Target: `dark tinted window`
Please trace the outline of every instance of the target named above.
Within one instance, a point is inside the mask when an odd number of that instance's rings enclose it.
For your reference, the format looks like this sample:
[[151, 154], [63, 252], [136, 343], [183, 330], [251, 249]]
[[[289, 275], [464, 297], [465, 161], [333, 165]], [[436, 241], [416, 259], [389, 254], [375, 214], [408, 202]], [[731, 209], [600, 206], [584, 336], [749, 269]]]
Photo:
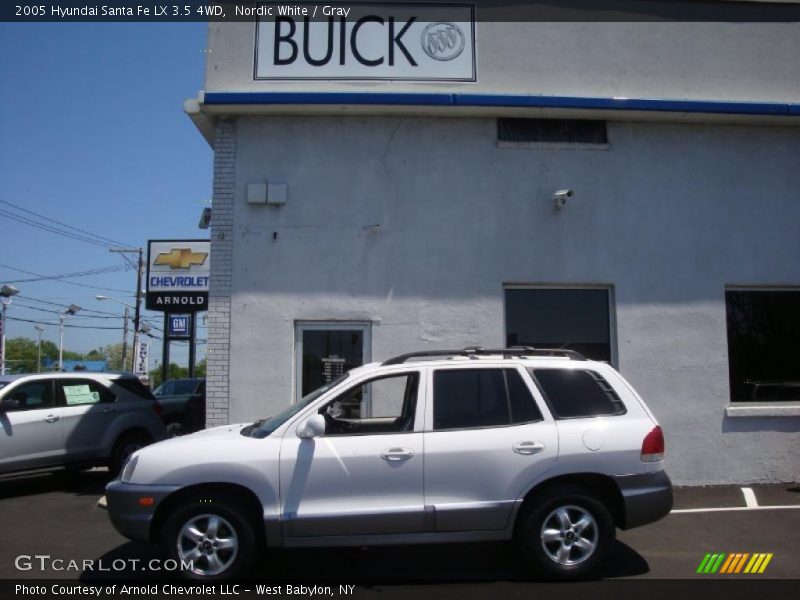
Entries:
[[800, 338], [800, 291], [786, 290], [729, 290], [725, 292], [726, 303], [729, 373], [731, 400], [737, 402], [750, 401], [765, 402], [800, 401], [800, 363], [797, 359], [797, 343]]
[[17, 408], [7, 408], [6, 411], [15, 411], [32, 410], [49, 408], [54, 406], [53, 388], [51, 380], [40, 380], [19, 386], [9, 391], [4, 398], [10, 398], [17, 401]]
[[588, 358], [611, 363], [610, 323], [610, 309], [609, 290], [600, 288], [530, 288], [526, 289], [506, 289], [505, 297], [507, 347], [522, 345], [545, 348], [556, 348], [576, 350]]
[[624, 406], [612, 387], [598, 374], [591, 371], [572, 369], [530, 369], [543, 392], [556, 418], [590, 417], [594, 416], [624, 414], [625, 410]]
[[438, 430], [506, 425], [516, 423], [539, 420], [541, 416], [529, 391], [525, 386], [518, 372], [510, 369], [465, 369], [461, 370], [440, 370], [434, 374], [434, 429]]
[[497, 133], [499, 141], [515, 142], [573, 143], [592, 144], [607, 144], [608, 140], [605, 121], [593, 120], [553, 119], [498, 118], [497, 123]]
[[144, 399], [154, 400], [155, 399], [152, 393], [138, 378], [126, 377], [113, 380], [113, 383], [134, 394]]

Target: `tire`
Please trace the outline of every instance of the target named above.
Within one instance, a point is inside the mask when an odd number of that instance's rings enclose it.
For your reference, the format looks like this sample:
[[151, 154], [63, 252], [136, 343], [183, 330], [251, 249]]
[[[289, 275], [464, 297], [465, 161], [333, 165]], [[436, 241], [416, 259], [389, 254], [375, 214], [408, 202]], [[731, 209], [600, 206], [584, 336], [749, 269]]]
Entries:
[[525, 561], [537, 571], [552, 579], [586, 579], [594, 574], [615, 537], [615, 525], [609, 510], [597, 496], [580, 486], [564, 485], [548, 489], [528, 500], [522, 510], [515, 535], [517, 544]]
[[204, 581], [217, 581], [243, 576], [250, 570], [261, 545], [254, 525], [243, 506], [232, 497], [221, 494], [210, 494], [202, 497], [190, 498], [173, 509], [166, 518], [161, 533], [160, 543], [164, 558], [176, 560], [178, 565], [190, 561], [195, 570], [181, 568], [180, 575], [189, 579]]
[[128, 456], [137, 450], [151, 443], [152, 439], [148, 434], [141, 432], [128, 432], [121, 435], [114, 444], [109, 461], [109, 472], [114, 477], [118, 476]]
[[172, 421], [166, 425], [166, 430], [168, 438], [183, 436], [186, 432], [186, 428], [185, 430], [184, 424], [178, 421]]

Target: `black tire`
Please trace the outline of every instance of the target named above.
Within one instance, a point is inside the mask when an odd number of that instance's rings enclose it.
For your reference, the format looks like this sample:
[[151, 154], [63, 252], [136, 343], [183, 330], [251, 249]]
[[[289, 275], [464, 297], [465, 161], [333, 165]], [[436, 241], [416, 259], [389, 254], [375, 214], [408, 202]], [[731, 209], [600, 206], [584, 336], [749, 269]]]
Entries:
[[[550, 488], [530, 498], [522, 509], [515, 534], [517, 544], [526, 562], [539, 573], [554, 579], [585, 579], [593, 576], [615, 537], [615, 525], [609, 510], [598, 497], [583, 487], [572, 485], [564, 485]], [[550, 531], [549, 540], [545, 542], [545, 531]], [[566, 522], [559, 517], [567, 516]]]
[[109, 471], [112, 477], [118, 477], [126, 459], [135, 451], [153, 442], [152, 439], [147, 433], [136, 431], [124, 433], [118, 438], [113, 447], [109, 461]]
[[[243, 505], [230, 495], [213, 493], [200, 497], [188, 498], [168, 513], [161, 530], [160, 545], [165, 558], [177, 561], [180, 569], [179, 574], [185, 578], [203, 581], [216, 581], [240, 577], [248, 573], [262, 546], [256, 527]], [[194, 530], [204, 533], [202, 540], [196, 541], [183, 532], [192, 523]], [[234, 540], [236, 549], [212, 547], [219, 540]], [[214, 573], [214, 564], [209, 559], [212, 553], [225, 569]], [[186, 560], [191, 561], [196, 570], [185, 570], [179, 566]], [[217, 518], [218, 527], [211, 531], [211, 518]]]

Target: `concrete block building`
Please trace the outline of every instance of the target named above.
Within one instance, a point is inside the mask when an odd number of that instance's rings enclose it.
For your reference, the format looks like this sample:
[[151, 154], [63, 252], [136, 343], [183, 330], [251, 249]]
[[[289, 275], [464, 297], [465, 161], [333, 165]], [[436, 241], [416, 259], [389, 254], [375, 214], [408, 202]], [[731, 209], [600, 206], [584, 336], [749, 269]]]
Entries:
[[362, 5], [360, 15], [305, 21], [300, 16], [210, 24], [205, 89], [185, 108], [214, 151], [207, 414], [210, 425], [267, 417], [349, 367], [413, 350], [522, 345], [571, 348], [616, 366], [649, 403], [665, 430], [669, 473], [679, 485], [800, 480], [800, 150], [800, 26], [795, 22], [707, 22], [485, 21], [472, 4], [453, 5], [448, 19], [425, 5]]

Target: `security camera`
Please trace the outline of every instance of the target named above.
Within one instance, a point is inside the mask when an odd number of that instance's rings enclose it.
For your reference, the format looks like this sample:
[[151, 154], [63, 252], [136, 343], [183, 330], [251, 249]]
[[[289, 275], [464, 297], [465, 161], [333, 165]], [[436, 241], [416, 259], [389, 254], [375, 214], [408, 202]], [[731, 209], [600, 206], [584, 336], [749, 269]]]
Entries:
[[574, 191], [570, 189], [563, 189], [555, 192], [553, 196], [554, 204], [554, 211], [559, 212], [565, 205], [568, 199], [574, 195]]

